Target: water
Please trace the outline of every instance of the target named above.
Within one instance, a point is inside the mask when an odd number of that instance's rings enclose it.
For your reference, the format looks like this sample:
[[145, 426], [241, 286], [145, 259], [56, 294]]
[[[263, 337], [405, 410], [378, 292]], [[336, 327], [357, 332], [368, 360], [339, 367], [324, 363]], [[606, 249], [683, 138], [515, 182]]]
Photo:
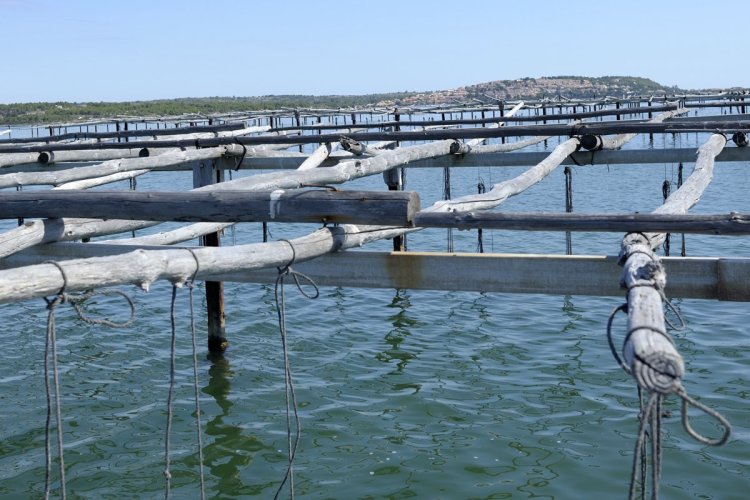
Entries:
[[[604, 334], [608, 314], [623, 298], [324, 288], [317, 300], [308, 300], [291, 287], [287, 288], [287, 323], [290, 353], [303, 433], [295, 465], [295, 491], [299, 498], [625, 498], [638, 422], [635, 383], [614, 364]], [[77, 498], [151, 498], [163, 496], [163, 454], [170, 339], [169, 284], [155, 283], [148, 294], [128, 287], [138, 306], [138, 323], [124, 331], [81, 324], [68, 307], [60, 307], [57, 319], [68, 492]], [[208, 360], [204, 353], [204, 288], [195, 288], [201, 350], [199, 368], [207, 490], [209, 498], [273, 497], [286, 467], [286, 419], [284, 409], [282, 356], [271, 285], [226, 284], [227, 331], [231, 344], [223, 360]], [[732, 441], [720, 448], [707, 447], [692, 440], [681, 427], [676, 399], [666, 401], [674, 416], [664, 421], [664, 467], [661, 488], [663, 499], [742, 499], [750, 484], [750, 422], [747, 417], [750, 389], [747, 304], [676, 299], [688, 328], [674, 337], [687, 365], [685, 385], [689, 393], [724, 414], [733, 424]], [[0, 336], [0, 494], [5, 498], [39, 498], [43, 492], [45, 399], [42, 366], [46, 312], [42, 300], [2, 306], [6, 335]], [[647, 211], [660, 204], [663, 179], [676, 180], [676, 165], [575, 167], [574, 202], [575, 211]], [[188, 290], [178, 292], [177, 380], [172, 448], [173, 497], [197, 498], [198, 488]], [[718, 164], [713, 185], [694, 211], [704, 213], [748, 212], [746, 165]], [[486, 251], [564, 253], [565, 240], [562, 234], [485, 231]], [[505, 210], [561, 210], [564, 205], [564, 182], [561, 168], [533, 190], [506, 203]], [[687, 236], [688, 255], [750, 256], [746, 237]], [[453, 197], [475, 191], [478, 177], [488, 185], [517, 174], [524, 169], [466, 169], [453, 169]], [[407, 189], [419, 189], [424, 207], [442, 196], [442, 172], [417, 168], [408, 172]], [[574, 253], [615, 254], [619, 247], [619, 234], [574, 234]], [[446, 230], [428, 230], [408, 236], [410, 250], [445, 250]], [[121, 299], [106, 296], [89, 310], [119, 317], [127, 315]], [[238, 244], [261, 239], [259, 225], [243, 225], [224, 239]], [[139, 190], [173, 185], [180, 173], [139, 179]], [[476, 232], [453, 231], [456, 251], [475, 251]], [[273, 238], [304, 234], [312, 227], [271, 225]], [[691, 412], [697, 430], [715, 436], [721, 431], [711, 420]], [[357, 181], [353, 186], [381, 188], [381, 178]], [[629, 198], [634, 187], [643, 190], [634, 201]], [[389, 241], [367, 248], [388, 250]]]

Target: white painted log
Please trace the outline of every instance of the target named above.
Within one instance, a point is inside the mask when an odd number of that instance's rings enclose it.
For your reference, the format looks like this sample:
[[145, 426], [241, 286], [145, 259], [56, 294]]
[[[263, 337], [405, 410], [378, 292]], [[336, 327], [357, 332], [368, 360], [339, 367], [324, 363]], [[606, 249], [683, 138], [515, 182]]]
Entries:
[[641, 388], [663, 394], [673, 393], [681, 388], [681, 380], [684, 374], [684, 362], [666, 330], [661, 292], [666, 285], [666, 274], [658, 258], [653, 252], [646, 237], [639, 233], [630, 233], [623, 239], [621, 254], [623, 265], [622, 283], [627, 289], [628, 318], [626, 331], [630, 333], [624, 339], [623, 361]]
[[142, 170], [136, 170], [118, 173], [105, 176], [86, 179], [64, 183], [51, 189], [55, 190], [89, 189], [89, 188], [130, 179], [149, 173], [152, 170], [144, 169]]
[[233, 223], [206, 223], [191, 224], [172, 230], [130, 238], [103, 240], [98, 240], [91, 243], [96, 245], [101, 244], [112, 244], [136, 246], [165, 245], [172, 245], [192, 240], [205, 235], [218, 232], [231, 227]]
[[[309, 261], [296, 263], [293, 268], [311, 277], [319, 286], [338, 286], [358, 288], [388, 288], [566, 295], [621, 296], [622, 290], [618, 284], [620, 273], [616, 257], [592, 255], [496, 254], [424, 252], [381, 252], [357, 251], [326, 254]], [[738, 301], [750, 301], [750, 258], [695, 258], [667, 257], [662, 260], [670, 276], [670, 291], [683, 298]], [[0, 270], [41, 264], [52, 259], [63, 263], [68, 260], [122, 255], [134, 250], [122, 245], [96, 245], [77, 243], [57, 243], [30, 248], [0, 261]], [[204, 279], [232, 282], [273, 283], [278, 272], [275, 268], [252, 270], [234, 270], [223, 274], [207, 275]], [[144, 250], [164, 250], [164, 248], [147, 248]]]
[[151, 249], [139, 248], [127, 253], [115, 256], [68, 260], [63, 263], [66, 281], [55, 264], [40, 264], [0, 271], [0, 303], [10, 302], [57, 294], [63, 287], [70, 292], [118, 285], [133, 284], [147, 290], [154, 281], [164, 279], [176, 284], [182, 284], [193, 275], [200, 280], [211, 280], [214, 276], [230, 274], [237, 271], [272, 267], [280, 267], [308, 260], [335, 251], [360, 246], [371, 239], [370, 235], [361, 234], [355, 226], [344, 225], [336, 227], [323, 228], [311, 234], [292, 240], [224, 247], [210, 247]]
[[[485, 143], [487, 139], [485, 138], [480, 138], [476, 139], [472, 139], [462, 143], [459, 149], [455, 154], [465, 154], [471, 152], [473, 148], [475, 148]], [[509, 111], [505, 115], [505, 117], [511, 117], [524, 107], [524, 103], [525, 102], [521, 101]], [[498, 128], [504, 126], [506, 122], [495, 122], [484, 128]]]
[[336, 147], [332, 147], [331, 143], [325, 143], [319, 147], [299, 166], [297, 170], [307, 170], [316, 168], [320, 166], [328, 157], [335, 148]]
[[571, 138], [557, 146], [546, 159], [515, 178], [496, 184], [486, 193], [465, 196], [452, 200], [438, 201], [431, 207], [427, 208], [423, 212], [448, 212], [452, 211], [463, 212], [477, 210], [487, 210], [495, 207], [509, 197], [519, 194], [543, 179], [553, 171], [571, 154], [576, 151], [579, 146], [578, 138]]
[[30, 185], [60, 185], [68, 182], [135, 170], [150, 169], [157, 169], [195, 161], [217, 158], [237, 150], [234, 148], [219, 147], [215, 148], [195, 149], [190, 150], [172, 149], [158, 156], [154, 156], [111, 160], [95, 165], [48, 172], [22, 172], [0, 175], [0, 188]]
[[[327, 167], [304, 171], [270, 173], [198, 188], [202, 190], [257, 190], [294, 189], [306, 186], [339, 183], [368, 175], [373, 175], [412, 161], [449, 154], [456, 141], [445, 140], [436, 142], [393, 150], [373, 158], [343, 162], [333, 167]], [[111, 220], [99, 223], [89, 219], [42, 219], [4, 233], [0, 234], [0, 258], [37, 244], [58, 241], [71, 241], [89, 237], [118, 233], [153, 226], [154, 222], [144, 221], [121, 221]], [[116, 230], [118, 222], [123, 226], [120, 232]]]
[[522, 149], [531, 145], [537, 144], [545, 140], [549, 139], [549, 136], [538, 136], [527, 139], [510, 143], [499, 143], [495, 144], [479, 145], [472, 147], [468, 154], [494, 153], [503, 152], [508, 152]]
[[0, 168], [31, 163], [36, 163], [39, 155], [39, 153], [5, 153], [0, 155]]
[[[698, 150], [698, 156], [692, 173], [679, 189], [671, 194], [664, 203], [652, 212], [658, 214], [684, 214], [698, 202], [713, 178], [713, 171], [716, 156], [720, 154], [727, 142], [726, 138], [720, 134], [713, 134]], [[651, 243], [651, 248], [657, 248], [666, 240], [666, 233], [653, 233], [647, 235]]]
[[[662, 301], [666, 282], [666, 275], [659, 259], [653, 251], [665, 240], [664, 232], [647, 235], [639, 233], [629, 233], [623, 240], [620, 253], [623, 270], [622, 282], [628, 291], [627, 297], [628, 311], [627, 335], [623, 349], [623, 360], [640, 387], [663, 394], [669, 394], [680, 390], [685, 364], [666, 330]], [[724, 135], [714, 134], [700, 149], [694, 170], [688, 180], [659, 207], [652, 213], [663, 214], [683, 214], [698, 201], [711, 180], [715, 156], [719, 154], [726, 143]]]
[[[602, 149], [607, 150], [611, 150], [618, 149], [638, 135], [637, 133], [630, 133], [628, 134], [622, 134], [610, 137], [606, 137], [602, 139]], [[688, 112], [689, 110], [685, 108], [665, 112], [660, 114], [647, 122], [651, 123], [661, 123], [663, 121]]]

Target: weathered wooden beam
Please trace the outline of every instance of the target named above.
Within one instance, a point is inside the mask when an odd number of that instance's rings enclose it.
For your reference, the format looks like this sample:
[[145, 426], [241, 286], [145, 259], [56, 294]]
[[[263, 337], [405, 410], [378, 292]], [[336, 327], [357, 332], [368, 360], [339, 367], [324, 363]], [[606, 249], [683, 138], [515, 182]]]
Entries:
[[69, 182], [97, 177], [134, 170], [151, 169], [156, 169], [208, 159], [241, 154], [242, 148], [230, 147], [185, 150], [175, 149], [169, 150], [157, 156], [142, 157], [110, 160], [96, 165], [46, 172], [19, 172], [0, 175], [0, 188], [30, 185], [58, 185]]
[[[221, 354], [226, 350], [229, 344], [226, 334], [226, 319], [224, 297], [224, 283], [220, 280], [209, 280], [205, 281], [206, 297], [207, 335], [207, 344], [209, 352], [216, 354]], [[224, 172], [216, 167], [216, 161], [207, 159], [194, 165], [193, 174], [193, 187], [199, 189], [221, 183], [224, 179]], [[221, 246], [221, 231], [204, 234], [199, 241], [203, 247], [216, 248]]]
[[665, 232], [722, 235], [750, 235], [750, 214], [731, 213], [727, 214], [606, 214], [580, 213], [524, 213], [479, 211], [475, 212], [429, 212], [425, 210], [416, 214], [415, 226], [426, 228], [432, 227], [441, 228], [475, 229], [480, 228], [502, 230], [543, 231], [619, 232]]
[[43, 142], [52, 143], [62, 141], [88, 139], [110, 139], [153, 136], [184, 135], [198, 133], [213, 133], [235, 131], [246, 128], [244, 124], [239, 122], [205, 126], [175, 127], [156, 129], [125, 130], [104, 132], [84, 132], [82, 131], [45, 137], [27, 138], [17, 138], [5, 140], [0, 140], [0, 145], [7, 143], [13, 143], [17, 144], [24, 143]]
[[424, 212], [465, 212], [471, 210], [484, 210], [495, 207], [508, 198], [522, 192], [543, 179], [561, 164], [563, 160], [579, 148], [579, 139], [571, 138], [559, 145], [542, 161], [519, 176], [504, 182], [495, 184], [490, 191], [482, 194], [464, 196], [455, 200], [447, 200], [438, 202], [432, 207], [428, 208]]
[[325, 143], [318, 147], [309, 157], [304, 160], [297, 170], [307, 170], [316, 168], [320, 166], [323, 162], [330, 154], [334, 149], [330, 143]]
[[0, 218], [13, 219], [20, 217], [35, 218], [85, 218], [193, 222], [265, 222], [354, 223], [411, 226], [419, 207], [419, 198], [416, 192], [342, 191], [323, 189], [304, 190], [246, 191], [201, 191], [179, 192], [92, 191], [78, 190], [0, 192]]
[[[455, 146], [455, 141], [448, 140], [391, 150], [372, 158], [342, 162], [333, 167], [319, 168], [306, 171], [269, 173], [200, 188], [205, 191], [224, 190], [251, 190], [256, 191], [295, 188], [306, 186], [339, 183], [369, 175], [381, 173], [389, 169], [415, 161], [449, 154]], [[103, 221], [91, 219], [62, 219], [35, 220], [15, 229], [0, 234], [0, 258], [37, 244], [58, 241], [71, 241], [94, 236], [113, 234], [151, 226], [156, 223], [149, 221], [125, 221], [113, 220]]]
[[[400, 253], [358, 251], [354, 252], [337, 252], [304, 262], [302, 255], [293, 268], [313, 278], [319, 286], [337, 286], [357, 288], [389, 288], [561, 295], [622, 296], [623, 290], [619, 285], [620, 271], [616, 256], [511, 254], [461, 254], [412, 252]], [[63, 282], [54, 266], [41, 264], [49, 260], [58, 260], [73, 277], [92, 275], [84, 280], [91, 287], [119, 284], [108, 281], [114, 277], [101, 274], [109, 261], [118, 263], [115, 268], [146, 265], [145, 271], [156, 271], [175, 281], [191, 276], [196, 264], [187, 249], [174, 248], [136, 251], [116, 245], [96, 245], [73, 243], [62, 243], [36, 247], [0, 261], [0, 302], [17, 301], [39, 296], [54, 295]], [[670, 277], [666, 292], [671, 297], [728, 301], [750, 301], [750, 258], [694, 258], [666, 257], [661, 259]], [[234, 267], [223, 259], [232, 259], [231, 254], [223, 256], [229, 249], [220, 249], [223, 271], [215, 268], [206, 253], [211, 249], [196, 248], [203, 272], [199, 273], [198, 279], [220, 279], [227, 282], [273, 283], [278, 273], [274, 266], [288, 263], [292, 257], [290, 246], [284, 242], [273, 242], [263, 255], [267, 257], [278, 251], [277, 258], [250, 268], [243, 247], [234, 255]], [[154, 268], [147, 257], [151, 251], [158, 253], [167, 269]], [[7, 286], [26, 283], [32, 285], [29, 291]], [[144, 283], [157, 278], [141, 274]], [[20, 265], [32, 267], [15, 269], [8, 267]], [[139, 283], [138, 278], [124, 283]], [[107, 281], [96, 283], [103, 276]]]
[[[693, 172], [680, 188], [669, 196], [662, 206], [653, 211], [654, 214], [684, 214], [699, 201], [703, 193], [710, 183], [713, 177], [713, 170], [716, 156], [721, 152], [727, 142], [726, 137], [720, 134], [714, 134], [699, 148], [698, 155]], [[660, 246], [666, 238], [666, 234], [662, 233], [647, 234], [653, 248]]]
[[[483, 127], [442, 130], [444, 129], [413, 131], [374, 132], [359, 132], [347, 135], [352, 139], [359, 141], [423, 141], [456, 140], [483, 138], [535, 136], [559, 136], [602, 135], [640, 133], [734, 132], [739, 131], [750, 132], [750, 120], [726, 121], [713, 121], [707, 119], [702, 122], [683, 122], [649, 123], [640, 121], [584, 123], [572, 125], [539, 125], [490, 128]], [[276, 144], [298, 144], [335, 142], [340, 139], [341, 134], [324, 134], [320, 135], [293, 136], [219, 137], [206, 139], [186, 140], [144, 141], [125, 143], [98, 143], [82, 145], [58, 145], [54, 150], [87, 149], [99, 149], [117, 147], [215, 147], [235, 142], [245, 145]], [[2, 146], [0, 153], [42, 152], [50, 148], [46, 146]]]
[[[508, 114], [499, 117], [472, 119], [420, 120], [411, 120], [375, 122], [358, 124], [364, 128], [378, 128], [398, 126], [407, 127], [474, 125], [492, 124], [499, 122], [509, 123], [536, 122], [543, 121], [540, 117], [532, 115], [516, 116]], [[547, 115], [545, 119], [562, 121], [577, 120], [588, 118], [621, 115], [646, 114], [649, 110], [644, 108], [626, 108], [622, 109], [612, 109], [575, 113], [565, 113], [553, 115]], [[272, 131], [342, 130], [350, 126], [330, 123], [325, 124], [316, 124], [305, 126], [294, 126], [273, 128]], [[677, 109], [678, 104], [669, 104], [665, 105], [652, 107], [650, 111], [668, 111]], [[478, 108], [471, 111], [490, 110], [486, 108]]]

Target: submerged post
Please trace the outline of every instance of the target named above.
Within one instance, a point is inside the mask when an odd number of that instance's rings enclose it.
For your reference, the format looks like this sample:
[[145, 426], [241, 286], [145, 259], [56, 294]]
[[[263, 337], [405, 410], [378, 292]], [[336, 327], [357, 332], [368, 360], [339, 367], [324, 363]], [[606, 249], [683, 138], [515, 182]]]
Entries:
[[[210, 353], [223, 353], [229, 344], [225, 333], [225, 322], [223, 282], [206, 281], [207, 326], [208, 330], [208, 348]], [[223, 170], [217, 168], [215, 160], [206, 160], [197, 163], [193, 169], [193, 182], [195, 188], [218, 183], [223, 181]], [[220, 232], [214, 232], [201, 237], [201, 246], [220, 247]]]

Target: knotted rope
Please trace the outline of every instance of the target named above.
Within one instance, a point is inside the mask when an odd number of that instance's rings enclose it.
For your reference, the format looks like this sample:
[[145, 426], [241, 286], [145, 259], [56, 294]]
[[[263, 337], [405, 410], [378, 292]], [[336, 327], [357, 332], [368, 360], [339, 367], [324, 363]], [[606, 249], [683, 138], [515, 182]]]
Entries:
[[[44, 298], [48, 311], [44, 357], [44, 365], [46, 404], [45, 442], [45, 483], [44, 498], [48, 499], [50, 494], [52, 458], [51, 453], [51, 432], [52, 398], [51, 392], [54, 391], [56, 430], [58, 453], [61, 498], [66, 499], [66, 488], [63, 441], [62, 417], [58, 360], [56, 336], [56, 311], [58, 306], [67, 302], [73, 307], [79, 319], [89, 324], [109, 326], [115, 328], [124, 328], [130, 326], [135, 318], [135, 306], [131, 298], [123, 292], [115, 290], [104, 290], [92, 291], [78, 295], [72, 295], [65, 292], [68, 286], [68, 277], [62, 265], [55, 261], [44, 262], [53, 265], [57, 268], [62, 276], [63, 284], [54, 299]], [[117, 323], [104, 318], [100, 319], [87, 316], [83, 309], [83, 304], [94, 295], [119, 295], [125, 298], [131, 310], [130, 318], [125, 322]], [[52, 367], [53, 387], [50, 386], [50, 353], [52, 360]]]
[[[612, 324], [618, 312], [628, 312], [629, 308], [627, 302], [614, 309], [607, 322], [607, 337], [610, 349], [617, 363], [637, 381], [641, 408], [639, 428], [635, 448], [628, 499], [634, 499], [636, 492], [636, 476], [640, 465], [643, 496], [646, 489], [646, 464], [643, 458], [645, 452], [646, 427], [650, 426], [652, 465], [652, 498], [657, 500], [661, 468], [661, 405], [666, 395], [675, 394], [681, 398], [682, 424], [688, 434], [702, 444], [716, 446], [726, 443], [731, 432], [731, 425], [722, 415], [690, 397], [682, 384], [684, 363], [670, 335], [658, 326], [640, 324], [627, 331], [623, 343], [623, 357], [618, 354], [612, 336]], [[637, 283], [629, 285], [629, 293], [635, 287], [646, 287], [654, 289], [659, 295], [663, 304], [667, 304], [678, 317], [683, 328], [685, 323], [677, 309], [667, 300], [663, 289], [666, 276], [660, 261], [653, 254], [643, 250], [627, 248], [621, 256], [621, 263], [638, 253], [648, 256], [650, 261], [637, 270]], [[688, 409], [690, 404], [717, 420], [725, 430], [720, 438], [712, 439], [695, 432], [689, 424]], [[635, 334], [655, 336], [668, 340], [665, 348], [640, 353], [632, 343], [633, 337]], [[665, 346], [664, 342], [650, 341], [648, 347]], [[645, 406], [641, 394], [642, 389], [648, 394]], [[668, 325], [675, 327], [670, 321], [664, 318]], [[629, 359], [629, 363], [624, 362], [622, 358]]]
[[[275, 284], [274, 291], [283, 356], [285, 385], [285, 400], [287, 429], [288, 463], [284, 476], [273, 498], [278, 498], [285, 484], [289, 480], [290, 497], [294, 499], [293, 463], [298, 449], [301, 432], [301, 427], [295, 390], [289, 361], [285, 317], [286, 309], [284, 283], [286, 277], [291, 277], [300, 293], [307, 298], [314, 299], [319, 296], [319, 288], [311, 278], [304, 274], [291, 269], [296, 260], [296, 251], [293, 244], [288, 240], [279, 240], [286, 242], [291, 247], [292, 255], [290, 262], [283, 267], [278, 267], [278, 274]], [[300, 279], [307, 281], [314, 288], [314, 294], [307, 293], [303, 288]], [[294, 418], [294, 436], [292, 436], [292, 413]]]

